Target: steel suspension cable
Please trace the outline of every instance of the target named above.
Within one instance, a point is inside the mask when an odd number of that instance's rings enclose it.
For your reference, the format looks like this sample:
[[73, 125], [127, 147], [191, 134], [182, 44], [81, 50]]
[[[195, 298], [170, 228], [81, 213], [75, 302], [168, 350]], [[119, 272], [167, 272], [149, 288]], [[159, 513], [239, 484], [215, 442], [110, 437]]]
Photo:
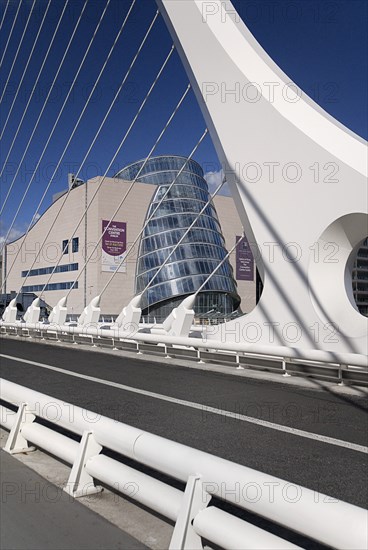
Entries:
[[116, 268], [103, 288], [99, 295], [102, 296], [120, 268], [134, 248], [140, 237], [144, 232], [146, 228], [163, 202], [166, 198], [193, 156], [196, 152], [201, 144], [208, 133], [207, 127], [206, 129], [189, 155], [182, 167], [178, 172], [174, 179], [169, 186], [151, 214], [145, 222], [142, 229], [138, 234], [128, 250]]
[[195, 219], [187, 229], [173, 249], [155, 274], [149, 282], [141, 293], [142, 294], [147, 291], [147, 290], [165, 266], [169, 260], [188, 234], [190, 230], [194, 227], [199, 218], [208, 207], [211, 203], [213, 199], [218, 193], [221, 189], [225, 183], [225, 178], [222, 182], [218, 187], [212, 195], [211, 194], [209, 199], [205, 205], [197, 215]]
[[[40, 157], [34, 170], [31, 178], [27, 186], [21, 201], [15, 214], [10, 227], [7, 234], [6, 239], [7, 239], [14, 224], [18, 214], [23, 204], [27, 194], [32, 184], [38, 169], [48, 146], [54, 133], [65, 107], [68, 100], [71, 94], [76, 81], [82, 68], [86, 58], [93, 43], [94, 39], [101, 24], [103, 18], [106, 12], [108, 6], [111, 0], [107, 0], [104, 10], [101, 16], [94, 33], [93, 37], [89, 43], [86, 51], [81, 62], [77, 72], [70, 87], [66, 97], [65, 98], [63, 104], [47, 140]], [[19, 171], [20, 167], [19, 166], [15, 176], [16, 177]]]
[[3, 14], [0, 24], [0, 31], [1, 31], [6, 15], [9, 5], [10, 0], [7, 0], [6, 6], [4, 11]]
[[27, 63], [22, 73], [22, 76], [17, 88], [16, 93], [14, 97], [6, 119], [1, 131], [0, 140], [1, 140], [6, 128], [14, 106], [27, 71], [34, 51], [36, 46], [46, 18], [51, 2], [51, 0], [49, 0], [40, 25], [30, 53], [28, 59]]
[[[210, 274], [206, 279], [204, 282], [193, 295], [196, 296], [198, 295], [200, 291], [204, 288], [209, 281], [222, 266], [241, 242], [240, 238], [231, 249]], [[155, 327], [159, 326], [160, 323], [155, 323], [152, 328]], [[244, 231], [243, 233], [243, 238], [244, 236]], [[143, 294], [144, 290], [142, 293]]]
[[[121, 84], [108, 110], [108, 111], [100, 125], [100, 131], [120, 92], [129, 76], [136, 61], [149, 35], [158, 16], [158, 12], [157, 11], [138, 49], [128, 70], [125, 75]], [[94, 194], [90, 203], [85, 210], [78, 224], [68, 242], [67, 247], [70, 244], [74, 234], [83, 220], [99, 190], [103, 183], [107, 173], [110, 168], [123, 144], [127, 138], [143, 106], [152, 90], [152, 86], [150, 91], [147, 95], [140, 109], [134, 119], [120, 144], [119, 149], [111, 162]], [[72, 189], [68, 189], [68, 191], [45, 237], [38, 253], [35, 258], [31, 267], [28, 272], [23, 284], [28, 280], [29, 273], [35, 264], [47, 239], [56, 223], [67, 200]], [[63, 256], [63, 254], [59, 258], [58, 263], [54, 267], [44, 289], [51, 279]], [[90, 146], [89, 150], [88, 150], [76, 175], [77, 176], [81, 170], [92, 146]], [[97, 138], [96, 136], [92, 143], [93, 144]], [[172, 53], [173, 48], [171, 50]]]
[[18, 57], [24, 38], [25, 35], [28, 28], [29, 24], [34, 8], [36, 1], [37, 0], [33, 0], [33, 1], [26, 23], [24, 27], [23, 32], [16, 51], [8, 76], [1, 95], [0, 98], [0, 105], [1, 103], [3, 98], [11, 76], [13, 69]]
[[[137, 175], [131, 183], [125, 195], [119, 204], [97, 242], [88, 258], [86, 260], [81, 271], [69, 290], [66, 297], [68, 297], [70, 293], [74, 288], [76, 283], [86, 268], [89, 261], [97, 249], [103, 238], [105, 234], [109, 228], [114, 218], [133, 188], [140, 174], [151, 157], [153, 153], [180, 107], [192, 86], [188, 85], [188, 86], [178, 103], [169, 119], [166, 124], [164, 128], [157, 139], [154, 145], [151, 149], [149, 154], [143, 164]], [[120, 147], [112, 160], [111, 164], [115, 159], [117, 155], [120, 150]]]
[[[174, 50], [174, 46], [172, 46], [170, 51], [160, 69], [154, 81], [139, 108], [133, 120], [125, 134], [99, 183], [88, 205], [70, 237], [66, 246], [69, 246], [75, 234], [86, 215], [93, 202], [102, 186], [107, 174], [128, 137], [134, 125], [143, 109], [155, 86], [167, 64]], [[135, 182], [134, 181], [121, 201], [117, 209], [118, 210], [122, 205], [132, 189]], [[49, 283], [63, 256], [61, 255], [49, 278], [46, 283], [45, 288]], [[97, 243], [89, 258], [86, 261], [83, 269], [75, 282], [79, 279], [79, 277], [84, 271], [90, 258], [93, 254], [99, 243]], [[112, 220], [110, 221], [101, 237], [101, 240], [108, 228]], [[114, 214], [115, 217], [116, 212]]]
[[[29, 225], [27, 231], [10, 268], [4, 281], [5, 283], [25, 242], [29, 232], [33, 224], [33, 220], [38, 212], [48, 191], [60, 165], [67, 149], [79, 125], [81, 119], [90, 101], [107, 64], [111, 56], [117, 42], [126, 24], [134, 6], [137, 0], [133, 0], [121, 26], [117, 34], [113, 44], [103, 65], [96, 81], [89, 95], [76, 124], [70, 137], [56, 166], [47, 186], [46, 187]], [[71, 191], [70, 187], [56, 217], [46, 236], [43, 244], [44, 244], [51, 230], [54, 226], [63, 207]], [[92, 144], [94, 143], [101, 131], [107, 116], [105, 116], [93, 140]], [[87, 153], [84, 158], [82, 165], [78, 171], [77, 175], [78, 175], [93, 145], [91, 145]], [[118, 96], [116, 95], [108, 111], [110, 111]], [[31, 271], [38, 257], [37, 255], [30, 269]], [[124, 78], [123, 83], [128, 78], [129, 74], [127, 73]], [[26, 278], [28, 278], [28, 273]]]
[[[5, 167], [13, 148], [14, 144], [16, 140], [22, 125], [24, 119], [28, 111], [28, 108], [31, 101], [36, 88], [49, 55], [51, 49], [56, 37], [56, 35], [63, 19], [63, 17], [69, 2], [69, 0], [65, 0], [62, 11], [59, 17], [51, 40], [46, 53], [43, 58], [43, 61], [38, 73], [38, 75], [35, 82], [25, 108], [13, 139], [2, 168], [0, 172], [0, 178], [3, 173]], [[10, 191], [9, 189], [8, 195]]]
[[1, 58], [0, 63], [0, 68], [2, 65], [3, 61], [6, 54], [9, 43], [15, 26], [18, 16], [22, 3], [23, 0], [20, 0], [13, 22], [7, 41]]
[[[231, 249], [216, 267], [207, 278], [204, 282], [194, 294], [196, 296], [198, 295], [200, 291], [204, 288], [209, 281], [215, 274], [226, 261], [234, 251], [241, 242], [242, 239], [239, 239]], [[243, 232], [243, 236], [244, 238], [244, 234]]]
[[[104, 175], [91, 200], [73, 233], [74, 234], [83, 220], [88, 210], [102, 185], [107, 173], [115, 159], [122, 146], [125, 142], [142, 109], [153, 89], [152, 85], [149, 91], [137, 114], [134, 119], [120, 144], [119, 148], [109, 165]], [[149, 28], [127, 72], [124, 77], [122, 82], [108, 110], [108, 114], [111, 110], [113, 105], [116, 101], [119, 94], [129, 76], [136, 61], [138, 59], [139, 53], [142, 49], [149, 35], [158, 16], [158, 12], [157, 12], [151, 23]], [[35, 264], [44, 245], [48, 237], [56, 223], [71, 191], [71, 187], [66, 194], [55, 218], [44, 238], [43, 242], [23, 283], [24, 284], [28, 278], [29, 273]], [[85, 156], [77, 173], [78, 176], [84, 164], [93, 145], [91, 145]], [[53, 270], [46, 285], [47, 285], [59, 264], [63, 255], [61, 255], [57, 264]], [[172, 53], [173, 49], [172, 47], [170, 53], [161, 69], [160, 74], [168, 61]], [[105, 115], [98, 132], [100, 132], [107, 117], [107, 115]], [[15, 260], [14, 260], [10, 270], [14, 267]], [[96, 135], [92, 143], [93, 144], [97, 138]], [[72, 239], [72, 236], [68, 242], [68, 246]]]
[[[67, 6], [70, 0], [66, 0], [63, 9], [62, 13], [57, 25], [52, 39], [33, 88], [20, 122], [18, 126], [3, 166], [0, 173], [0, 178], [3, 173], [8, 159], [11, 153], [29, 106], [31, 100], [49, 54]], [[34, 127], [28, 142], [26, 150], [23, 155], [21, 160], [15, 177], [16, 177], [18, 173], [25, 156], [38, 125], [52, 91], [65, 59], [66, 55], [69, 50], [72, 41], [79, 25], [82, 14], [87, 4], [88, 0], [85, 1], [80, 17], [74, 29], [64, 54], [49, 90], [43, 106]], [[15, 178], [14, 178], [8, 191], [4, 202], [0, 212], [1, 215], [14, 184]]]

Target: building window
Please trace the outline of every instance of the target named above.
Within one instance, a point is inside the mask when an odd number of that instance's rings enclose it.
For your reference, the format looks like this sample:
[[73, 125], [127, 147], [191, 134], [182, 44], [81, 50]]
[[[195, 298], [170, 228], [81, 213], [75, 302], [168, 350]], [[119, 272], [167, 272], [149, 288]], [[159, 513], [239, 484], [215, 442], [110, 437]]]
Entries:
[[79, 239], [78, 237], [74, 237], [72, 240], [72, 251], [73, 253], [77, 253], [79, 250]]
[[33, 269], [29, 271], [26, 270], [21, 272], [21, 277], [26, 277], [46, 275], [48, 274], [65, 272], [78, 270], [80, 264], [76, 263], [71, 263], [73, 264], [58, 265], [55, 270], [55, 266], [49, 266], [49, 267]]
[[73, 285], [73, 289], [78, 289], [78, 281], [74, 282], [76, 283], [70, 282], [52, 283], [45, 286], [41, 284], [39, 285], [34, 285], [26, 286], [22, 287], [21, 292], [25, 293], [30, 292], [34, 292], [62, 290], [69, 290]]
[[62, 243], [62, 249], [63, 255], [68, 254], [69, 249], [68, 242], [70, 241], [66, 240], [63, 240]]

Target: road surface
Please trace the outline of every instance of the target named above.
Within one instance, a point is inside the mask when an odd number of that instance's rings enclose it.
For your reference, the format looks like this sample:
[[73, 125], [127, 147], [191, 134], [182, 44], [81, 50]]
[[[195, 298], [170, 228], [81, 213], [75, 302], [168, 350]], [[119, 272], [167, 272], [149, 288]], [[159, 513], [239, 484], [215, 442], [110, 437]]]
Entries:
[[[161, 363], [157, 360], [144, 359], [92, 350], [86, 351], [73, 346], [66, 347], [2, 338], [0, 375], [4, 378], [54, 397], [156, 434], [287, 480], [292, 484], [303, 486], [365, 508], [368, 502], [368, 470], [367, 466], [368, 432], [366, 390], [362, 389], [354, 392], [339, 390], [332, 384], [325, 386], [316, 380], [313, 387], [272, 381], [238, 376]], [[322, 548], [307, 544], [306, 548]]]

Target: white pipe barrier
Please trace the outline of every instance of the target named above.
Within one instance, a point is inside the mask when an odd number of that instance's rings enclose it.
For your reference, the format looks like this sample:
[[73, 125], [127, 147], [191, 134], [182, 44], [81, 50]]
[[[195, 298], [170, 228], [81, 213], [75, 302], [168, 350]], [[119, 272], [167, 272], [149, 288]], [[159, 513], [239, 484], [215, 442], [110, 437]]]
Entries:
[[9, 328], [16, 330], [22, 329], [37, 330], [43, 333], [67, 334], [106, 338], [117, 340], [126, 340], [137, 342], [182, 346], [194, 349], [203, 349], [216, 351], [226, 351], [236, 353], [246, 353], [278, 358], [296, 359], [329, 364], [339, 364], [367, 368], [368, 364], [367, 356], [351, 353], [336, 353], [319, 350], [303, 350], [291, 347], [261, 345], [255, 344], [218, 341], [207, 339], [205, 335], [201, 337], [182, 337], [142, 333], [138, 332], [138, 327], [129, 326], [130, 331], [112, 327], [108, 329], [98, 328], [97, 324], [86, 326], [78, 326], [60, 325], [38, 323], [34, 324], [17, 322], [18, 323], [6, 323], [2, 321], [0, 327]]
[[[79, 496], [86, 494], [82, 484], [89, 484], [89, 490], [99, 490], [93, 485], [96, 479], [101, 481], [176, 522], [170, 549], [185, 548], [192, 550], [201, 549], [200, 536], [225, 548], [244, 548], [284, 549], [297, 547], [284, 540], [235, 518], [216, 508], [207, 506], [212, 495], [336, 549], [347, 550], [362, 550], [368, 547], [367, 512], [361, 508], [334, 499], [269, 475], [143, 431], [8, 381], [1, 378], [1, 399], [19, 407], [17, 415], [2, 406], [0, 424], [11, 429], [5, 449], [13, 453], [30, 441], [73, 465], [69, 481], [73, 486], [72, 495]], [[187, 484], [185, 493], [99, 453], [104, 447], [125, 456]], [[35, 422], [35, 417], [43, 418], [82, 437], [80, 444]]]
[[[223, 548], [230, 548], [233, 550], [242, 550], [246, 549], [255, 550], [263, 550], [271, 548], [279, 550], [284, 550], [285, 544], [283, 539], [275, 540], [274, 536], [253, 525], [212, 506], [198, 513], [194, 520], [193, 526], [197, 534], [202, 537], [213, 542]], [[226, 529], [223, 528], [225, 523]]]
[[0, 405], [0, 417], [1, 421], [0, 424], [4, 427], [10, 431], [14, 423], [14, 421], [16, 413], [13, 411], [2, 405]]

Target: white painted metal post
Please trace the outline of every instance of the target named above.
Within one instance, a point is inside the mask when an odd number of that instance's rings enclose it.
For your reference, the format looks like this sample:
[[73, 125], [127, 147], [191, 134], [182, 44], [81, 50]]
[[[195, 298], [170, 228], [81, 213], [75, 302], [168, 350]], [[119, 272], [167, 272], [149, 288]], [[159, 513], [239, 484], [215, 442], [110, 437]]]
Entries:
[[7, 440], [4, 450], [10, 454], [14, 454], [34, 450], [34, 447], [29, 446], [28, 442], [23, 436], [21, 432], [23, 427], [27, 424], [31, 423], [35, 420], [35, 416], [30, 410], [27, 403], [21, 403], [16, 414], [15, 420], [12, 427]]
[[240, 361], [239, 354], [236, 354], [236, 361], [237, 365], [236, 369], [239, 370], [244, 370], [244, 367], [240, 365]]
[[67, 484], [63, 490], [75, 498], [76, 498], [101, 492], [102, 488], [95, 485], [94, 480], [87, 472], [85, 467], [87, 462], [90, 458], [99, 454], [102, 450], [102, 446], [98, 444], [94, 438], [92, 431], [84, 431], [79, 447], [77, 456], [72, 468]]
[[289, 377], [292, 375], [288, 374], [287, 369], [287, 360], [288, 359], [284, 358], [283, 357], [282, 362], [283, 376], [285, 377]]
[[203, 488], [201, 481], [201, 476], [196, 474], [191, 474], [188, 479], [177, 521], [176, 522], [169, 548], [169, 550], [203, 550], [203, 546], [201, 541], [201, 537], [194, 531], [192, 523], [197, 514], [208, 506], [211, 497]]
[[201, 355], [201, 351], [199, 348], [197, 351], [198, 364], [203, 364], [206, 363], [202, 360]]

